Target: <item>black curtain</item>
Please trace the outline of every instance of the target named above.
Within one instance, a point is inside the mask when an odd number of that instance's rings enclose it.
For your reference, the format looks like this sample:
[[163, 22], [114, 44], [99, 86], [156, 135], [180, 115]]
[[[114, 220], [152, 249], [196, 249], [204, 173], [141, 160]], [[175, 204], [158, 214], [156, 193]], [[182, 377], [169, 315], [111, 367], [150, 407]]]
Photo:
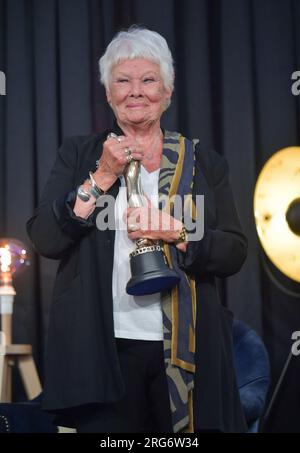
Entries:
[[[300, 144], [299, 98], [291, 93], [293, 71], [300, 70], [300, 0], [154, 0], [150, 2], [136, 0], [0, 0], [0, 70], [6, 73], [7, 95], [0, 97], [0, 236], [19, 238], [29, 245], [25, 230], [25, 224], [37, 203], [55, 157], [57, 148], [65, 136], [98, 132], [112, 123], [111, 113], [106, 103], [104, 89], [99, 85], [98, 60], [117, 30], [137, 23], [159, 32], [167, 39], [175, 60], [176, 80], [172, 103], [163, 120], [163, 126], [200, 139], [204, 146], [211, 146], [228, 159], [235, 196], [243, 227], [249, 241], [248, 258], [241, 272], [221, 285], [222, 298], [236, 316], [257, 330], [264, 339], [269, 352], [272, 369], [272, 392], [290, 350], [292, 332], [300, 329], [300, 300], [284, 293], [274, 285], [263, 268], [261, 250], [256, 234], [253, 213], [253, 191], [258, 174], [266, 160], [280, 148]], [[52, 287], [57, 263], [37, 256], [31, 251], [31, 267], [15, 279], [17, 294], [14, 311], [14, 341], [33, 344], [39, 371], [43, 376], [43, 357]], [[300, 387], [296, 377], [300, 370], [300, 360], [295, 357], [291, 362], [265, 430], [300, 430]], [[23, 398], [18, 390], [15, 398]]]

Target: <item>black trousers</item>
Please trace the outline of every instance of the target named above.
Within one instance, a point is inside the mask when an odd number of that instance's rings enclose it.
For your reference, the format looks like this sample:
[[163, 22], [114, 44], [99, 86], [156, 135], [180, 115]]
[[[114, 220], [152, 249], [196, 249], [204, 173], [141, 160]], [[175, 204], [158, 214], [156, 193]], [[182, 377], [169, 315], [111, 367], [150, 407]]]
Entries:
[[167, 380], [164, 363], [163, 341], [152, 341], [124, 339], [117, 338], [116, 341], [122, 373], [126, 388], [126, 394], [120, 402], [109, 404], [100, 404], [86, 408], [77, 415], [75, 422], [77, 432], [82, 433], [133, 433], [146, 432], [173, 433]]

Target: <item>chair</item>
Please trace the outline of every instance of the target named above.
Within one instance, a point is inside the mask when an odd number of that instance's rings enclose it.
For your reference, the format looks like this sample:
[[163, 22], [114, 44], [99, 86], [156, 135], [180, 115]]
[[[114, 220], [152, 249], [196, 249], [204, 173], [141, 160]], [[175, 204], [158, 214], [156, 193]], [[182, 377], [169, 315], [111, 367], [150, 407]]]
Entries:
[[233, 324], [233, 333], [234, 355], [235, 366], [238, 386], [241, 402], [245, 415], [248, 426], [248, 432], [253, 433], [258, 432], [259, 421], [263, 414], [264, 410], [267, 393], [270, 381], [270, 368], [268, 354], [263, 342], [257, 333], [244, 323], [238, 320], [234, 319]]

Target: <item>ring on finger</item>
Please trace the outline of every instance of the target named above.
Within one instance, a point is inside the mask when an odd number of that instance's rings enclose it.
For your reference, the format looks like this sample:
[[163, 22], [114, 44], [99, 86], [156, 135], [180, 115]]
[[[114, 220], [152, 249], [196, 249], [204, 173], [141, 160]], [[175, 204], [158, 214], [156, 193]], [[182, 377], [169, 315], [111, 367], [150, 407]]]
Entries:
[[108, 139], [112, 138], [116, 140], [120, 143], [122, 140], [122, 138], [116, 134], [112, 132], [108, 134], [107, 139]]

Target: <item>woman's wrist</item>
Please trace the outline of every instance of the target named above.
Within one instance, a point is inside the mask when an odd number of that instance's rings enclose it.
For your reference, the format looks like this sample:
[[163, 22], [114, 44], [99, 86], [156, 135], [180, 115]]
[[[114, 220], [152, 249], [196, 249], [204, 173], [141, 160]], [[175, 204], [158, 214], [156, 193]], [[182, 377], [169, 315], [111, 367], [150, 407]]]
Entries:
[[[73, 211], [76, 216], [82, 218], [86, 220], [93, 212], [96, 206], [96, 201], [93, 196], [90, 196], [90, 199], [86, 202], [82, 201], [77, 194], [77, 195]], [[84, 185], [82, 185], [82, 188], [84, 188]]]
[[99, 167], [92, 175], [97, 185], [103, 192], [107, 192], [110, 189], [117, 179], [117, 176], [111, 173], [106, 171], [100, 166]]
[[184, 252], [186, 251], [188, 243], [188, 237], [186, 229], [184, 224], [182, 222], [182, 226], [181, 229], [176, 231], [177, 235], [177, 237], [175, 241], [174, 242], [177, 249]]
[[183, 223], [180, 229], [176, 231], [177, 235], [175, 242], [181, 243], [188, 242], [188, 237], [186, 228], [184, 224]]
[[73, 210], [76, 216], [86, 219], [91, 215], [95, 208], [97, 199], [100, 195], [105, 194], [114, 183], [116, 181], [117, 177], [107, 172], [103, 171], [103, 169], [98, 167], [95, 173], [89, 172], [90, 178], [85, 180], [83, 184], [80, 187], [83, 193], [86, 193], [88, 197], [85, 201], [82, 196], [77, 196], [76, 202]]
[[184, 224], [180, 221], [174, 218], [171, 218], [171, 223], [172, 229], [166, 232], [166, 242], [173, 242], [177, 247], [177, 244], [181, 244], [186, 243], [187, 245], [188, 241], [187, 232]]

